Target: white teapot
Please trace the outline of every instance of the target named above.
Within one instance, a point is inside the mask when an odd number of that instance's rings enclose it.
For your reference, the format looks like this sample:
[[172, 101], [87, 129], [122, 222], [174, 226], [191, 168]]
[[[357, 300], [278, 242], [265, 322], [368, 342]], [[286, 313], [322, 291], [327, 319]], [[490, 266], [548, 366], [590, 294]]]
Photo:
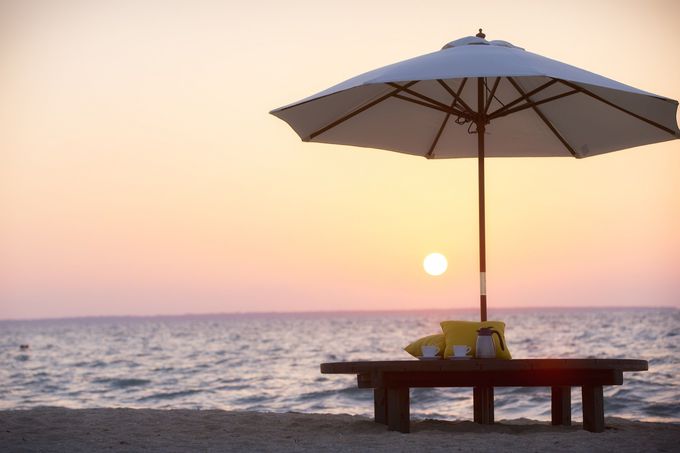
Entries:
[[496, 358], [496, 351], [492, 336], [495, 333], [498, 337], [501, 350], [505, 350], [502, 338], [499, 332], [491, 328], [483, 327], [478, 330], [478, 336], [476, 342], [476, 350], [475, 354], [476, 358]]

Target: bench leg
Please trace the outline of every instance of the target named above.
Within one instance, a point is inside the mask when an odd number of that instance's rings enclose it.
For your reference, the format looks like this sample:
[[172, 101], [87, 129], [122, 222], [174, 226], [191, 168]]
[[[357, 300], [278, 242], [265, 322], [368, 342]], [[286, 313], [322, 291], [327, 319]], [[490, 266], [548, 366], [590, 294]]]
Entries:
[[474, 422], [481, 424], [494, 424], [494, 392], [493, 387], [485, 387], [473, 387], [473, 404]]
[[558, 425], [571, 426], [571, 386], [561, 386], [559, 387], [552, 387], [551, 409], [552, 425]]
[[387, 390], [384, 388], [374, 388], [374, 414], [375, 418], [374, 420], [376, 423], [387, 424]]
[[410, 432], [410, 412], [409, 391], [409, 387], [399, 387], [395, 388], [387, 388], [387, 419], [388, 429], [391, 431], [398, 431], [404, 433]]
[[597, 433], [604, 431], [604, 414], [603, 387], [600, 385], [584, 385], [582, 389], [583, 421], [583, 426], [585, 430]]

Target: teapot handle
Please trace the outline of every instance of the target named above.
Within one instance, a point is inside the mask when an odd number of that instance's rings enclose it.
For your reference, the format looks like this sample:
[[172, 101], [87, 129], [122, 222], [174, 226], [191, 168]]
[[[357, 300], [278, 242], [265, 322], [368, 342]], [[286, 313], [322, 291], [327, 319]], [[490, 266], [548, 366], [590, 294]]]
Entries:
[[502, 337], [498, 331], [494, 330], [492, 330], [492, 333], [495, 333], [498, 337], [499, 343], [502, 351], [506, 350], [505, 349]]

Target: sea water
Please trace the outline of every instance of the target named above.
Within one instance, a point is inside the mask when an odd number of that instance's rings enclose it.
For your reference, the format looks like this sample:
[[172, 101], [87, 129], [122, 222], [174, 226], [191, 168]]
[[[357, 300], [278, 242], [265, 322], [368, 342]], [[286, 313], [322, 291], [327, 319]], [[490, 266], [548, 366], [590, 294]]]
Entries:
[[[116, 407], [217, 409], [284, 412], [347, 413], [372, 416], [372, 390], [357, 388], [355, 375], [321, 375], [319, 363], [337, 361], [410, 359], [402, 348], [416, 338], [439, 331], [439, 321], [454, 319], [476, 320], [476, 311], [456, 311], [215, 315], [168, 317], [91, 318], [0, 322], [0, 409], [30, 408], [40, 406], [60, 406], [72, 408]], [[649, 372], [624, 373], [624, 386], [605, 386], [605, 415], [653, 421], [680, 421], [680, 315], [679, 309], [607, 309], [541, 309], [499, 310], [491, 312], [489, 318], [505, 321], [507, 342], [514, 358], [621, 358], [649, 360]], [[471, 389], [411, 389], [411, 417], [468, 420], [472, 417]], [[495, 394], [496, 419], [525, 417], [541, 420], [550, 419], [550, 388], [497, 388]], [[581, 418], [580, 389], [572, 389], [573, 419]]]

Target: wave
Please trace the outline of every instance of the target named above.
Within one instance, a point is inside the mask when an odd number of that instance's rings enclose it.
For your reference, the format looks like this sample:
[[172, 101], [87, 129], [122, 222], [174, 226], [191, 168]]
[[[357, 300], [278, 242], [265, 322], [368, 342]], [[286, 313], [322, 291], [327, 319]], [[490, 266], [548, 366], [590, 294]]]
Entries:
[[[204, 408], [347, 412], [368, 413], [373, 410], [371, 389], [357, 389], [355, 375], [321, 375], [318, 364], [329, 361], [409, 359], [400, 346], [439, 328], [438, 321], [450, 316], [439, 312], [425, 315], [411, 312], [386, 316], [370, 315], [258, 316], [203, 320], [192, 318], [133, 320], [128, 319], [88, 320], [73, 322], [46, 321], [18, 324], [0, 324], [0, 383], [1, 407], [29, 407], [50, 403], [78, 408], [128, 405], [149, 408]], [[680, 421], [679, 360], [680, 310], [605, 310], [598, 312], [536, 310], [506, 313], [506, 338], [515, 358], [590, 356], [600, 358], [637, 358], [650, 360], [649, 372], [625, 373], [624, 385], [605, 387], [606, 415], [670, 421]], [[451, 418], [471, 417], [472, 389], [412, 389], [412, 412]], [[495, 388], [497, 417], [518, 416], [549, 420], [550, 388]], [[572, 407], [575, 418], [581, 411], [581, 389], [573, 388]], [[18, 351], [18, 338], [31, 345], [31, 351]]]
[[182, 391], [171, 392], [161, 393], [157, 393], [139, 398], [137, 400], [138, 402], [158, 400], [163, 400], [174, 399], [205, 392], [202, 390], [186, 390]]
[[152, 381], [147, 379], [129, 378], [99, 378], [92, 381], [95, 383], [102, 383], [110, 385], [113, 388], [120, 388], [118, 389], [133, 387], [149, 385]]

